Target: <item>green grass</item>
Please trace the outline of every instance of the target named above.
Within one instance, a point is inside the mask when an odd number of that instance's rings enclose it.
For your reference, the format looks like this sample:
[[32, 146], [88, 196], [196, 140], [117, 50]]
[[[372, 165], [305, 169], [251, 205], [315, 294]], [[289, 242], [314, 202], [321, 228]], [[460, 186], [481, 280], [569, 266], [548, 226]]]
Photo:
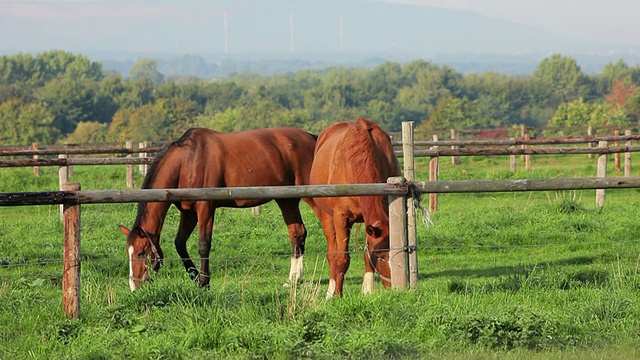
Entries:
[[[306, 255], [304, 282], [292, 288], [281, 287], [288, 274], [290, 246], [286, 229], [275, 204], [268, 204], [258, 218], [248, 209], [222, 209], [216, 216], [213, 244], [211, 289], [203, 290], [190, 281], [175, 253], [172, 240], [178, 223], [178, 211], [170, 210], [161, 241], [167, 260], [153, 282], [132, 293], [128, 288], [125, 240], [116, 227], [120, 223], [130, 226], [136, 213], [136, 204], [83, 205], [82, 210], [82, 250], [81, 317], [77, 320], [66, 319], [62, 312], [62, 227], [57, 206], [0, 208], [0, 358], [43, 358], [97, 359], [126, 358], [357, 358], [492, 359], [497, 358], [570, 359], [639, 358], [640, 304], [637, 299], [640, 286], [638, 241], [640, 234], [637, 216], [640, 205], [639, 189], [607, 191], [606, 206], [595, 208], [595, 191], [470, 194], [442, 194], [431, 226], [418, 225], [420, 288], [416, 291], [386, 291], [376, 284], [376, 292], [368, 297], [360, 294], [364, 260], [352, 240], [352, 263], [347, 275], [343, 298], [325, 301], [328, 273], [324, 252], [326, 248], [320, 225], [306, 205], [301, 205], [309, 232]], [[582, 177], [595, 175], [595, 160], [582, 155], [573, 157], [533, 156], [532, 171], [508, 172], [508, 157], [463, 158], [459, 167], [442, 160], [440, 174], [442, 180]], [[35, 178], [30, 169], [7, 169], [0, 171], [1, 192], [56, 190], [57, 169], [41, 167], [41, 177]], [[124, 188], [124, 166], [106, 167], [76, 167], [72, 181], [80, 181], [84, 190]], [[426, 159], [418, 159], [416, 179], [426, 179]], [[190, 254], [197, 257], [197, 240], [195, 234], [189, 242]], [[609, 175], [616, 176], [612, 163]]]

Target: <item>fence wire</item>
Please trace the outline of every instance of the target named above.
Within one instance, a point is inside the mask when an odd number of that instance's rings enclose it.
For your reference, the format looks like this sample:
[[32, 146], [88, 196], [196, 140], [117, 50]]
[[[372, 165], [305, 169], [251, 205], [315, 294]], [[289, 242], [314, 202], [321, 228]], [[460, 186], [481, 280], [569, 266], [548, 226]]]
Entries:
[[[640, 239], [638, 240], [613, 241], [571, 243], [537, 244], [501, 245], [421, 245], [415, 251], [421, 253], [433, 250], [463, 250], [467, 249], [480, 250], [491, 250], [521, 248], [545, 248], [568, 247], [579, 247], [613, 245], [619, 245], [640, 244]], [[77, 261], [51, 260], [44, 260], [28, 262], [10, 263], [8, 259], [0, 259], [0, 268], [15, 268], [32, 267], [48, 265], [62, 265], [66, 263], [73, 263]], [[256, 260], [261, 258], [265, 258], [265, 254], [248, 255], [236, 255], [232, 256], [226, 255], [205, 258], [197, 257], [191, 257], [191, 261], [200, 261], [204, 259], [211, 261], [216, 261], [223, 260], [227, 262], [246, 260]], [[80, 263], [128, 263], [129, 259], [125, 257], [118, 259], [110, 258], [96, 259], [92, 256], [84, 257], [80, 256]], [[354, 249], [354, 250], [335, 252], [324, 252], [320, 253], [312, 252], [305, 252], [304, 257], [322, 257], [334, 254], [362, 254], [365, 249]], [[177, 262], [182, 262], [184, 258], [170, 257], [162, 258], [162, 263]], [[409, 251], [404, 247], [399, 248], [393, 248], [373, 250], [374, 252], [397, 251]], [[270, 258], [276, 258], [289, 259], [292, 254], [269, 254]]]

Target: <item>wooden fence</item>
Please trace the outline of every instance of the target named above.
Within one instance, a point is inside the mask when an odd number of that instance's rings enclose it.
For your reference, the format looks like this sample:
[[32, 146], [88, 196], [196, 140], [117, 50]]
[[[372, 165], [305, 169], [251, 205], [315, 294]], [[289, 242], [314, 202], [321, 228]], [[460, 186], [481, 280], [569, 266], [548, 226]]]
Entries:
[[[411, 210], [416, 211], [414, 206], [406, 207], [414, 201], [411, 197], [417, 194], [459, 193], [466, 192], [495, 192], [602, 189], [615, 188], [640, 188], [640, 177], [597, 177], [591, 178], [517, 180], [443, 181], [418, 182], [399, 178], [390, 178], [387, 184], [347, 184], [339, 185], [226, 188], [172, 189], [115, 190], [81, 191], [79, 183], [63, 183], [61, 191], [18, 193], [0, 193], [0, 206], [12, 206], [58, 204], [63, 206], [64, 241], [62, 290], [63, 294], [63, 310], [68, 317], [77, 318], [80, 314], [80, 208], [82, 204], [110, 203], [195, 201], [199, 200], [262, 199], [379, 195], [389, 197], [390, 230], [390, 259], [392, 287], [397, 289], [416, 288], [418, 269], [415, 238], [416, 222]], [[405, 155], [405, 177], [413, 178], [412, 126], [406, 128]]]

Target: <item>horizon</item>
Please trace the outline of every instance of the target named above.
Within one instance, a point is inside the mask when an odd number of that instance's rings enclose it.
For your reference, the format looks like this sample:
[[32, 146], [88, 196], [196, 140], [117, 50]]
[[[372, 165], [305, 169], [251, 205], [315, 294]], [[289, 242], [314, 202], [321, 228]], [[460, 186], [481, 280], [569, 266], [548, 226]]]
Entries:
[[[452, 48], [450, 53], [509, 54], [512, 55], [553, 49], [557, 52], [602, 54], [640, 52], [640, 41], [634, 35], [640, 33], [640, 22], [617, 21], [615, 26], [609, 24], [603, 8], [612, 8], [593, 0], [580, 0], [580, 11], [573, 16], [563, 15], [577, 0], [553, 0], [553, 8], [556, 11], [541, 11], [550, 0], [516, 6], [506, 0], [484, 0], [483, 7], [472, 1], [436, 1], [436, 0], [349, 0], [339, 2], [334, 0], [325, 1], [322, 5], [314, 1], [283, 1], [265, 3], [256, 0], [206, 2], [201, 0], [141, 2], [106, 1], [103, 0], [27, 0], [27, 1], [0, 0], [0, 52], [36, 52], [56, 49], [81, 52], [125, 52], [134, 53], [199, 54], [195, 55], [277, 53], [282, 55], [344, 52], [347, 54], [397, 52], [406, 53], [409, 48], [416, 53], [442, 54], [444, 50]], [[584, 31], [582, 37], [549, 24], [559, 17], [593, 31]], [[627, 6], [617, 11], [627, 15], [636, 9], [640, 12], [640, 5], [622, 1]], [[452, 31], [446, 28], [449, 19], [463, 29], [454, 29], [461, 33], [448, 36], [452, 37], [440, 40]], [[409, 40], [406, 37], [417, 25], [424, 26]], [[602, 13], [601, 21], [594, 21], [594, 13]], [[524, 21], [522, 17], [530, 9], [530, 17]], [[326, 6], [327, 3], [333, 1], [335, 7]], [[619, 35], [612, 40], [611, 32]], [[386, 32], [377, 28], [387, 26]], [[388, 35], [393, 29], [397, 34]], [[602, 36], [593, 36], [594, 31]]]

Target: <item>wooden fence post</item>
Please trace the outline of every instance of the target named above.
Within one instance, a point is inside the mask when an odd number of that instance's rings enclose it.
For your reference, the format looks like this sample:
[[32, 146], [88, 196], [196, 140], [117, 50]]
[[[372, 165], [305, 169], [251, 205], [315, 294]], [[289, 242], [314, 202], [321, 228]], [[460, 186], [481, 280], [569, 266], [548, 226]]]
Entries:
[[[597, 177], [605, 178], [607, 170], [607, 153], [599, 154], [597, 161]], [[605, 202], [605, 189], [596, 189], [596, 207], [600, 207], [604, 206]], [[599, 147], [607, 147], [607, 141], [599, 141]]]
[[[65, 142], [63, 145], [63, 146], [65, 149], [69, 149], [74, 148], [78, 144]], [[74, 173], [74, 167], [72, 166], [67, 166], [67, 168], [68, 176], [72, 177]], [[69, 158], [73, 157], [70, 155], [65, 156], [68, 158]]]
[[[510, 162], [510, 170], [515, 173], [517, 169], [516, 162], [516, 155], [512, 154], [509, 156]], [[516, 147], [514, 146], [510, 146], [511, 149], [513, 149]], [[510, 140], [515, 140], [514, 138], [510, 138]]]
[[[406, 289], [409, 276], [408, 271], [408, 256], [405, 250], [407, 246], [407, 221], [406, 202], [404, 196], [389, 196], [389, 237], [390, 241], [389, 262], [391, 273], [391, 286], [395, 289]], [[397, 184], [405, 182], [402, 177], [392, 177], [387, 180], [387, 184]]]
[[[63, 253], [63, 274], [62, 278], [63, 308], [64, 313], [67, 317], [75, 319], [80, 316], [80, 270], [81, 266], [80, 259], [80, 205], [63, 205], [64, 246]], [[66, 191], [80, 191], [80, 183], [63, 183], [61, 190]]]
[[[140, 164], [139, 167], [139, 171], [142, 175], [146, 176], [148, 169], [148, 164]], [[139, 142], [139, 148], [147, 148], [152, 146], [152, 142], [150, 141]], [[144, 158], [148, 157], [148, 153], [144, 152], [139, 153], [139, 158]]]
[[[451, 140], [455, 141], [459, 140], [459, 134], [458, 130], [454, 129], [450, 129], [451, 136]], [[461, 164], [460, 157], [458, 156], [453, 156], [451, 157], [452, 161], [452, 165], [459, 165]], [[457, 149], [460, 147], [456, 145], [451, 145], [451, 149]]]
[[[34, 169], [34, 174], [37, 178], [39, 175], [39, 168], [38, 166], [34, 166], [33, 171]], [[34, 150], [38, 150], [38, 146], [37, 142], [33, 142], [32, 145], [32, 149]], [[36, 154], [34, 154], [32, 158], [37, 160], [40, 157]]]
[[[133, 173], [133, 166], [132, 164], [128, 164], [127, 166], [126, 164], [126, 184], [127, 188], [133, 188], [134, 184]], [[131, 141], [127, 141], [125, 147], [128, 149], [132, 149], [133, 145]], [[132, 154], [128, 153], [126, 157], [128, 158], [132, 158]]]
[[[631, 176], [631, 152], [625, 152], [624, 161], [624, 176], [628, 177]], [[632, 132], [629, 128], [629, 130], [625, 130], [625, 136], [630, 136]], [[631, 140], [628, 140], [625, 145], [628, 146], [626, 147], [631, 146]]]
[[[520, 132], [520, 137], [521, 139], [525, 139], [525, 136], [528, 132], [527, 128], [525, 125], [521, 125]], [[523, 154], [522, 153], [521, 157], [524, 161], [525, 158], [525, 155]], [[522, 149], [526, 148], [526, 145], [522, 144], [521, 147]]]
[[[594, 135], [595, 134], [595, 130], [593, 126], [591, 125], [590, 124], [587, 128], [587, 135], [590, 136]], [[595, 142], [590, 142], [588, 145], [588, 147], [595, 147]], [[591, 159], [593, 158], [593, 154], [588, 154], [588, 158]]]
[[[66, 166], [60, 166], [59, 169], [59, 189], [62, 190], [64, 184], [69, 182], [69, 174], [68, 169], [70, 169]], [[64, 206], [60, 204], [60, 214], [61, 218], [63, 218], [64, 210]], [[66, 159], [68, 155], [64, 154], [59, 154], [58, 157], [60, 159]]]
[[[616, 152], [615, 154], [614, 152], [614, 159], [615, 169], [614, 167], [615, 172], [621, 172], [621, 160], [620, 153]], [[620, 141], [615, 139], [614, 144], [615, 148], [620, 146]], [[614, 136], [620, 136], [620, 131], [618, 130], [614, 130]]]
[[[417, 249], [416, 207], [414, 197], [410, 195], [406, 197], [407, 217], [407, 245], [409, 250], [408, 257], [409, 280], [410, 288], [416, 290], [418, 286], [418, 272]], [[402, 122], [402, 136], [403, 152], [404, 178], [408, 181], [415, 181], [414, 145], [414, 133], [413, 122]]]
[[[531, 169], [531, 155], [527, 154], [524, 155], [525, 165], [525, 170], [528, 171]], [[528, 133], [527, 132], [524, 136], [524, 140], [530, 140], [530, 134]], [[527, 149], [528, 149], [532, 146], [528, 144], [527, 144], [523, 146]]]
[[[429, 181], [437, 181], [439, 172], [439, 156], [435, 156], [430, 158], [429, 167]], [[429, 193], [429, 210], [431, 214], [435, 213], [437, 209], [438, 201], [438, 193]], [[438, 141], [438, 135], [434, 133], [433, 137], [433, 141]], [[433, 146], [432, 149], [438, 149], [438, 146]]]

